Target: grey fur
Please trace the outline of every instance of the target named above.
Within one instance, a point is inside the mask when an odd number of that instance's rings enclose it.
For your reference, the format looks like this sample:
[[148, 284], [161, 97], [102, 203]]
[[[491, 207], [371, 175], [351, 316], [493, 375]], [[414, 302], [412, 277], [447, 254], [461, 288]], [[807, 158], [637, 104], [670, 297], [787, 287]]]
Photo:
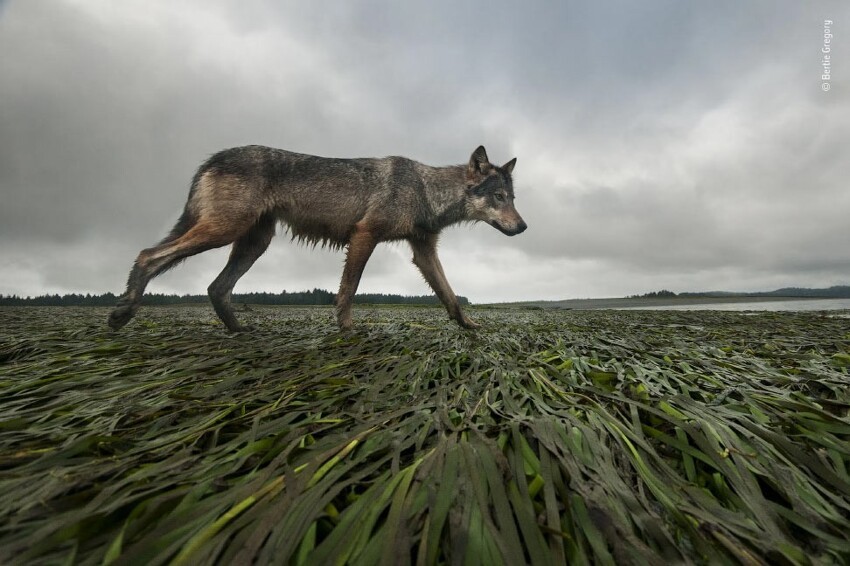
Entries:
[[338, 248], [347, 247], [347, 258], [336, 303], [338, 323], [343, 330], [351, 327], [351, 302], [364, 268], [375, 246], [382, 241], [408, 240], [414, 252], [414, 261], [453, 319], [467, 329], [478, 325], [465, 316], [444, 274], [435, 250], [439, 234], [444, 227], [464, 221], [485, 221], [509, 236], [523, 232], [527, 226], [515, 209], [511, 175], [516, 158], [501, 167], [490, 164], [483, 146], [477, 148], [466, 165], [433, 167], [402, 157], [340, 159], [312, 156], [261, 146], [247, 146], [220, 151], [204, 163], [195, 174], [184, 212], [174, 229], [159, 245], [141, 251], [131, 271], [125, 293], [109, 317], [109, 326], [117, 330], [129, 321], [137, 311], [148, 281], [191, 255], [233, 243], [230, 260], [208, 290], [218, 316], [232, 332], [245, 330], [235, 318], [229, 299], [235, 283], [265, 251], [274, 233], [277, 220], [286, 226], [294, 239]]

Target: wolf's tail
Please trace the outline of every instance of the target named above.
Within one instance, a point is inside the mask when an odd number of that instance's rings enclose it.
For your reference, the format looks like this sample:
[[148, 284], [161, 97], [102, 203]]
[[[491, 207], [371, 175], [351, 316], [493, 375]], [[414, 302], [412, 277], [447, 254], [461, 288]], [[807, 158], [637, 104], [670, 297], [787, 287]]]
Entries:
[[174, 241], [188, 232], [196, 223], [198, 219], [196, 214], [189, 208], [201, 178], [204, 167], [202, 166], [196, 173], [192, 181], [186, 204], [182, 213], [176, 224], [169, 233], [159, 244], [160, 245]]
[[190, 211], [187, 206], [183, 212], [175, 225], [169, 233], [159, 244], [160, 245], [172, 242], [187, 233], [195, 224], [197, 220], [195, 214]]

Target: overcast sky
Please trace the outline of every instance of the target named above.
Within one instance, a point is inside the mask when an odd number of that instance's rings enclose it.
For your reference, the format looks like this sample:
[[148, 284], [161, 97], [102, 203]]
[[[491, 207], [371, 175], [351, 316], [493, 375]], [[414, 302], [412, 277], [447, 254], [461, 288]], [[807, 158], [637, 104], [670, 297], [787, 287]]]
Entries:
[[[434, 165], [464, 163], [479, 143], [498, 164], [517, 156], [514, 174], [517, 207], [530, 229], [511, 239], [484, 224], [446, 229], [439, 253], [454, 290], [476, 302], [618, 296], [655, 290], [768, 290], [776, 287], [850, 285], [850, 3], [785, 1], [453, 2], [375, 2], [10, 0], [0, 4], [0, 294], [122, 291], [135, 254], [162, 238], [180, 215], [195, 168], [211, 154], [226, 147], [255, 143], [332, 157], [403, 155]], [[337, 289], [344, 253], [303, 247], [280, 235], [235, 291]], [[428, 294], [404, 244], [383, 244], [368, 263], [360, 291]], [[226, 262], [226, 249], [199, 255], [150, 284], [151, 292], [202, 293]], [[824, 19], [832, 21], [830, 91], [823, 91]]]

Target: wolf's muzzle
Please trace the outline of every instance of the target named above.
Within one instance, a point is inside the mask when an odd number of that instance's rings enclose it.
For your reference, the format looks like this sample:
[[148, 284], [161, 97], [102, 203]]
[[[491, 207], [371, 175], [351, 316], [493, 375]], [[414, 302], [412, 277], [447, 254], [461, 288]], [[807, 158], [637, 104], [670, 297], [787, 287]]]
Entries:
[[490, 224], [504, 234], [510, 236], [518, 235], [527, 229], [527, 224], [521, 220], [516, 226], [509, 229], [504, 227], [499, 223], [495, 221], [489, 222]]

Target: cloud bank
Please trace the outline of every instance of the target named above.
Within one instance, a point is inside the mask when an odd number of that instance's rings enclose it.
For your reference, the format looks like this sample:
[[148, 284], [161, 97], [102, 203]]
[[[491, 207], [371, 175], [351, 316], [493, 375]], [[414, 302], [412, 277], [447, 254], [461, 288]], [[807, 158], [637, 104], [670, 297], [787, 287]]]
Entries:
[[[181, 212], [195, 167], [218, 149], [254, 143], [337, 157], [403, 155], [435, 165], [465, 162], [476, 145], [484, 144], [495, 162], [518, 157], [515, 177], [517, 204], [530, 229], [510, 240], [485, 225], [447, 229], [440, 244], [443, 263], [454, 290], [475, 302], [615, 296], [653, 290], [764, 289], [786, 286], [825, 286], [850, 282], [850, 161], [845, 156], [850, 136], [849, 77], [850, 45], [838, 31], [850, 14], [844, 2], [722, 2], [699, 7], [678, 2], [525, 4], [432, 2], [424, 6], [358, 1], [341, 4], [272, 2], [121, 2], [69, 0], [48, 3], [15, 1], [0, 5], [0, 10], [0, 163], [0, 263], [0, 294], [120, 291], [135, 253], [161, 239]], [[337, 288], [343, 253], [299, 247], [283, 235], [237, 286], [237, 292]], [[360, 288], [365, 292], [427, 293], [404, 244], [381, 246], [368, 265]], [[151, 283], [151, 291], [201, 293], [226, 262], [226, 249], [201, 255]], [[821, 52], [824, 20], [833, 19], [831, 91], [821, 90]]]

